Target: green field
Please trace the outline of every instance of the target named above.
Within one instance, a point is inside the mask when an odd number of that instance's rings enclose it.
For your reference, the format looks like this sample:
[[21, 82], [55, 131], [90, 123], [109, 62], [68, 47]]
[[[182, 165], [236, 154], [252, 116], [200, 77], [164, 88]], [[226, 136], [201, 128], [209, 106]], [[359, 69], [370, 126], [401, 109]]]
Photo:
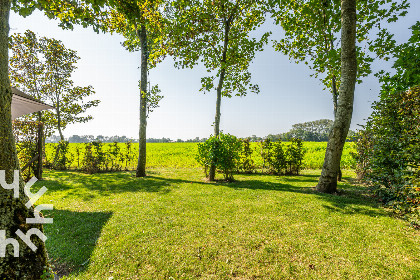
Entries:
[[[44, 185], [49, 189], [38, 203], [54, 204], [54, 211], [43, 211], [47, 216], [54, 218], [54, 223], [45, 225], [48, 252], [58, 272], [66, 279], [228, 279], [420, 279], [420, 232], [409, 227], [406, 222], [393, 217], [365, 194], [365, 188], [353, 184], [353, 171], [344, 171], [344, 181], [339, 183], [340, 195], [319, 194], [313, 190], [320, 174], [319, 170], [305, 170], [301, 176], [237, 175], [234, 183], [206, 183], [201, 169], [188, 168], [159, 168], [149, 169], [147, 178], [135, 178], [133, 172], [115, 172], [90, 175], [72, 171], [45, 171], [45, 181], [36, 183], [39, 188]], [[194, 148], [195, 144], [156, 144], [149, 147], [171, 147]], [[173, 158], [189, 158], [175, 152]]]
[[[147, 143], [147, 166], [153, 168], [195, 168], [200, 166], [195, 159], [197, 149], [197, 143]], [[304, 142], [304, 148], [306, 152], [303, 162], [303, 169], [321, 169], [323, 163], [327, 142]], [[83, 155], [85, 144], [78, 144], [70, 143], [69, 148], [68, 157], [71, 159], [70, 168], [77, 169], [78, 165], [77, 161], [76, 148], [80, 148], [79, 163], [79, 168]], [[342, 160], [342, 168], [347, 169], [351, 169], [355, 167], [355, 161], [350, 153], [354, 150], [354, 143], [346, 143], [343, 153]], [[133, 170], [136, 168], [138, 153], [138, 144], [133, 144], [131, 152], [131, 159], [127, 163], [123, 160], [120, 162], [124, 169]], [[263, 164], [258, 143], [252, 143], [253, 157], [255, 164], [258, 169], [262, 168]], [[56, 144], [46, 144], [47, 161], [52, 161], [55, 151]], [[123, 143], [118, 143], [123, 153], [126, 153], [126, 145]], [[104, 144], [104, 150], [109, 149], [110, 144]]]

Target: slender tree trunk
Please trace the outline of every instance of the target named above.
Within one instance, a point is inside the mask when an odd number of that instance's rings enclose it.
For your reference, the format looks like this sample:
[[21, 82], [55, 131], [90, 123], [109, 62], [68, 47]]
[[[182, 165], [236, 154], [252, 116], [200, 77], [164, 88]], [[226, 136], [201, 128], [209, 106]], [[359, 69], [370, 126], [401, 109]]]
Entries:
[[[333, 95], [334, 111], [334, 120], [336, 117], [337, 112], [338, 94], [336, 82], [336, 79], [335, 74], [332, 78]], [[339, 181], [341, 181], [342, 177], [341, 165], [339, 168], [337, 179]]]
[[[219, 79], [219, 81], [217, 89], [216, 110], [214, 126], [214, 136], [218, 138], [220, 131], [220, 126], [221, 108], [221, 104], [223, 84], [226, 72], [225, 65], [226, 61], [227, 49], [229, 41], [229, 35], [231, 18], [225, 22], [225, 29], [224, 46], [223, 50], [221, 63], [222, 67]], [[209, 178], [208, 176], [209, 181], [214, 181], [215, 179], [216, 168], [213, 164], [212, 166], [211, 164], [209, 172]]]
[[[57, 129], [58, 129], [61, 141], [65, 141], [65, 139], [62, 132], [61, 125], [60, 109], [59, 105], [59, 101], [57, 100], [56, 106], [57, 120]], [[56, 148], [55, 156], [53, 162], [53, 167], [56, 167], [57, 162], [59, 157], [60, 149], [60, 144], [58, 144]]]
[[338, 95], [336, 81], [336, 77], [334, 76], [333, 75], [332, 80], [333, 98], [334, 114], [334, 118], [335, 118], [337, 113], [338, 99]]
[[[42, 225], [32, 225], [26, 224], [26, 217], [34, 217], [33, 208], [27, 209], [25, 205], [29, 198], [24, 194], [24, 184], [20, 176], [19, 189], [19, 198], [14, 198], [13, 190], [6, 190], [0, 186], [0, 230], [5, 232], [6, 238], [13, 238], [19, 242], [19, 257], [13, 257], [13, 246], [8, 244], [5, 257], [0, 257], [0, 271], [1, 279], [40, 279], [44, 269], [46, 269], [48, 264], [47, 254], [44, 243], [37, 237], [33, 237], [32, 241], [38, 249], [34, 252], [15, 234], [19, 228], [25, 235], [30, 228], [37, 228], [42, 231]], [[0, 0], [0, 170], [5, 170], [7, 183], [12, 183], [14, 170], [19, 170], [19, 165], [12, 128], [11, 115], [11, 107], [12, 93], [8, 73], [8, 40], [9, 26], [10, 0]]]
[[[217, 138], [218, 137], [220, 133], [220, 125], [221, 109], [222, 89], [224, 79], [225, 75], [225, 69], [222, 69], [217, 90], [216, 109], [215, 121], [214, 126], [214, 134]], [[215, 178], [216, 168], [214, 165], [210, 166], [209, 175], [209, 180], [214, 182]]]
[[141, 83], [140, 87], [141, 92], [140, 97], [140, 116], [139, 139], [139, 153], [138, 164], [136, 173], [136, 177], [142, 177], [146, 176], [146, 139], [147, 117], [147, 100], [146, 96], [147, 90], [147, 74], [148, 68], [147, 64], [148, 60], [148, 56], [147, 33], [143, 23], [137, 33], [140, 40], [141, 48]]
[[341, 156], [351, 121], [353, 109], [355, 84], [356, 82], [357, 66], [356, 49], [355, 45], [356, 39], [356, 0], [341, 0], [341, 20], [342, 24], [341, 37], [341, 80], [338, 99], [337, 111], [333, 126], [329, 136], [322, 172], [317, 187], [318, 191], [326, 193], [334, 193], [337, 189], [337, 176], [340, 166]]

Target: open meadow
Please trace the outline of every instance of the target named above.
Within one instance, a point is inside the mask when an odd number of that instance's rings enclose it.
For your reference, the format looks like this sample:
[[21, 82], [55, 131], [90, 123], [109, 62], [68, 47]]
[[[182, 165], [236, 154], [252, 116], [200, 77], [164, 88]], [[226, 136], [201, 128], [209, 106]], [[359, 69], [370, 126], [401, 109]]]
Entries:
[[[198, 168], [200, 166], [196, 159], [198, 143], [147, 143], [147, 166], [153, 168]], [[111, 156], [118, 161], [122, 169], [131, 170], [135, 170], [137, 166], [138, 150], [138, 143], [133, 143], [129, 146], [125, 143], [118, 143], [119, 151], [118, 156], [114, 156], [109, 153], [110, 149], [113, 144], [107, 143], [101, 145], [105, 156]], [[306, 152], [302, 161], [302, 168], [307, 169], [321, 169], [324, 159], [327, 142], [303, 142], [303, 147]], [[71, 169], [77, 169], [81, 168], [86, 148], [86, 144], [82, 143], [70, 143], [66, 153], [68, 160], [67, 167]], [[351, 154], [355, 150], [353, 142], [347, 142], [344, 147], [341, 164], [342, 168], [347, 169], [351, 169], [355, 167], [355, 161]], [[263, 165], [263, 160], [261, 156], [261, 143], [251, 142], [252, 158], [257, 169], [262, 169]], [[46, 158], [47, 162], [53, 161], [57, 144], [46, 144]]]

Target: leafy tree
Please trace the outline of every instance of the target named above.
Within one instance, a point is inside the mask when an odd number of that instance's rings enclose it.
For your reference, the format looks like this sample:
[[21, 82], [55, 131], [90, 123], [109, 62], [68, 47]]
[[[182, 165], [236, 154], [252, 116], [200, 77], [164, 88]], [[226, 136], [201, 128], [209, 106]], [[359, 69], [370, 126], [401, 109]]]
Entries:
[[[420, 84], [420, 21], [417, 21], [414, 25], [409, 28], [412, 30], [412, 35], [407, 42], [397, 46], [396, 45], [392, 52], [394, 60], [393, 69], [397, 72], [393, 75], [383, 70], [379, 71], [376, 75], [382, 84], [381, 94], [383, 98], [388, 94], [395, 92], [403, 92], [408, 90], [412, 87]], [[395, 40], [393, 40], [393, 45], [395, 44]]]
[[108, 31], [121, 33], [126, 39], [122, 44], [128, 51], [136, 51], [141, 50], [141, 76], [139, 84], [140, 92], [140, 115], [139, 138], [139, 155], [136, 176], [141, 177], [146, 176], [146, 131], [148, 114], [158, 107], [159, 101], [163, 98], [157, 85], [148, 90], [148, 73], [150, 68], [156, 65], [163, 55], [162, 40], [163, 42], [165, 18], [160, 11], [165, 9], [166, 1], [161, 0], [153, 1], [120, 1], [110, 0], [109, 5], [111, 9], [104, 26]]
[[[274, 42], [274, 49], [287, 55], [297, 63], [304, 62], [315, 73], [311, 74], [319, 79], [332, 94], [335, 116], [337, 110], [341, 73], [340, 58], [341, 50], [339, 34], [342, 27], [340, 0], [283, 0], [274, 2], [276, 3], [273, 15], [277, 23], [281, 25], [286, 33], [284, 38]], [[371, 64], [374, 59], [372, 55], [375, 54], [381, 58], [388, 59], [393, 46], [389, 32], [383, 26], [383, 22], [396, 22], [399, 16], [404, 16], [409, 5], [407, 0], [363, 0], [356, 3], [358, 11], [356, 25], [357, 31], [356, 36], [357, 44], [357, 80], [360, 84], [362, 79], [371, 73]], [[377, 31], [376, 37], [372, 32]]]
[[[233, 95], [244, 96], [250, 91], [256, 93], [260, 92], [258, 86], [251, 84], [251, 75], [248, 69], [257, 51], [261, 51], [268, 39], [269, 33], [265, 33], [260, 39], [251, 38], [250, 34], [265, 21], [266, 7], [265, 1], [238, 0], [234, 2], [226, 0], [173, 0], [172, 28], [169, 34], [169, 51], [176, 59], [175, 66], [179, 68], [192, 68], [200, 62], [202, 62], [210, 75], [201, 79], [202, 86], [200, 90], [206, 92], [216, 89], [216, 110], [214, 126], [214, 136], [218, 137], [220, 130], [221, 102], [222, 96], [229, 97]], [[215, 166], [212, 166], [209, 173], [209, 179], [214, 181], [215, 173]]]
[[198, 149], [196, 159], [205, 169], [206, 177], [207, 175], [207, 171], [213, 166], [223, 171], [225, 180], [229, 181], [233, 181], [233, 172], [237, 170], [241, 158], [242, 144], [243, 142], [233, 135], [220, 133], [219, 137], [212, 136], [207, 140], [203, 143], [198, 144]]
[[27, 120], [36, 120], [44, 122], [46, 129], [45, 137], [49, 137], [56, 130], [58, 130], [61, 140], [64, 141], [63, 131], [69, 123], [83, 123], [92, 119], [92, 116], [82, 116], [89, 108], [97, 106], [100, 100], [85, 101], [86, 98], [94, 94], [92, 86], [84, 87], [74, 86], [71, 76], [76, 67], [76, 63], [80, 59], [75, 51], [66, 48], [61, 41], [44, 37], [38, 39], [32, 31], [28, 30], [23, 34], [15, 34], [11, 36], [10, 44], [12, 52], [9, 69], [11, 84], [39, 100], [55, 106], [55, 110], [51, 111], [38, 112], [30, 115], [25, 118]]
[[333, 125], [333, 121], [326, 119], [319, 120], [308, 122], [296, 124], [293, 125], [291, 130], [287, 134], [288, 140], [294, 138], [299, 138], [305, 141], [328, 141], [328, 135]]
[[[96, 12], [104, 4], [104, 0], [86, 1], [63, 1], [59, 0], [47, 1], [17, 0], [18, 1], [0, 0], [0, 151], [0, 170], [4, 170], [6, 182], [11, 183], [14, 177], [14, 170], [20, 170], [13, 134], [11, 118], [11, 108], [12, 94], [9, 77], [8, 67], [9, 61], [8, 49], [9, 23], [9, 15], [11, 9], [23, 16], [29, 15], [36, 9], [43, 10], [50, 18], [55, 17], [62, 19], [67, 26], [71, 26], [70, 20], [77, 23], [89, 24], [88, 12], [84, 6], [91, 6]], [[0, 259], [0, 274], [5, 279], [40, 279], [44, 272], [49, 271], [48, 260], [44, 243], [39, 238], [32, 238], [32, 241], [37, 248], [36, 252], [32, 251], [27, 245], [18, 238], [20, 258], [16, 258], [8, 251], [5, 257]], [[14, 198], [10, 190], [0, 189], [0, 214], [2, 218], [0, 222], [0, 229], [6, 231], [5, 238], [16, 238], [15, 232], [19, 229], [25, 234], [31, 228], [43, 231], [42, 224], [27, 225], [24, 220], [29, 217], [34, 217], [34, 210], [32, 206], [28, 209], [25, 205], [29, 198], [24, 193], [24, 182], [19, 177], [19, 198]]]
[[380, 76], [382, 85], [380, 100], [372, 105], [373, 111], [364, 128], [360, 133], [357, 145], [358, 172], [360, 177], [371, 185], [375, 193], [384, 202], [392, 205], [396, 212], [408, 218], [413, 224], [420, 225], [420, 168], [420, 56], [420, 21], [411, 27], [412, 35], [408, 42], [396, 47], [394, 53], [395, 62], [393, 68], [397, 71], [393, 74], [381, 72]]
[[357, 17], [356, 0], [341, 0], [341, 20], [342, 24], [341, 31], [341, 69], [340, 76], [341, 80], [337, 105], [337, 109], [333, 126], [330, 133], [325, 156], [322, 172], [316, 189], [321, 192], [330, 193], [336, 192], [337, 188], [337, 176], [339, 172], [342, 152], [350, 126], [353, 111], [354, 93], [357, 76], [357, 64], [356, 35]]

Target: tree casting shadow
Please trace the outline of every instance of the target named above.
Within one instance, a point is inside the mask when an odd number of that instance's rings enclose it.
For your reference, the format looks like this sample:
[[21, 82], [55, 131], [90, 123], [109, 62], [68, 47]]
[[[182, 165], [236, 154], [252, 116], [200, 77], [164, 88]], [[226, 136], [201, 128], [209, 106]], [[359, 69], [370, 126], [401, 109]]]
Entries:
[[54, 218], [53, 224], [46, 224], [44, 227], [47, 238], [46, 245], [49, 255], [51, 261], [54, 266], [54, 271], [59, 277], [73, 273], [78, 273], [86, 270], [89, 264], [92, 253], [100, 236], [102, 229], [113, 214], [110, 212], [76, 212], [65, 210], [53, 210], [46, 216]]

